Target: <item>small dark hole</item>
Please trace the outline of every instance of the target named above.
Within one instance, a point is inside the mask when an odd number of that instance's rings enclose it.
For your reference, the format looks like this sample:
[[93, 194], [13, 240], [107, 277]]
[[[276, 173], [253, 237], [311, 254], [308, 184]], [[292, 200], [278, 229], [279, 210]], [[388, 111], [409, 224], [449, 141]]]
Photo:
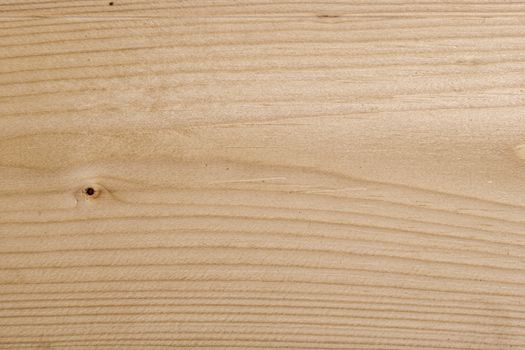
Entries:
[[95, 192], [94, 188], [90, 187], [89, 187], [85, 189], [85, 193], [90, 196], [91, 196], [95, 194]]
[[114, 2], [109, 2], [109, 6], [113, 6], [114, 4]]

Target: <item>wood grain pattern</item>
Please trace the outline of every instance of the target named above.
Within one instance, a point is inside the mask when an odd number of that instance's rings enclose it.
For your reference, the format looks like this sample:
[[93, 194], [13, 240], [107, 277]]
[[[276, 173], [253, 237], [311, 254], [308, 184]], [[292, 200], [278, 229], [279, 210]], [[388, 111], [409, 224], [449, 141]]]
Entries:
[[497, 0], [327, 1], [226, 0], [100, 1], [0, 0], [0, 349], [161, 349], [525, 349], [525, 2]]

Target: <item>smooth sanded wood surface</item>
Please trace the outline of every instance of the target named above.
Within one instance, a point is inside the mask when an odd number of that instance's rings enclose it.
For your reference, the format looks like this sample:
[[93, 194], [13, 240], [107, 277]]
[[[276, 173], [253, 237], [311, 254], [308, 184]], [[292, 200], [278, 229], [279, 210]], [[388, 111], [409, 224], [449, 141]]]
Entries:
[[0, 349], [400, 349], [525, 349], [525, 1], [485, 0], [393, 0], [259, 1], [227, 0], [98, 1], [0, 0]]

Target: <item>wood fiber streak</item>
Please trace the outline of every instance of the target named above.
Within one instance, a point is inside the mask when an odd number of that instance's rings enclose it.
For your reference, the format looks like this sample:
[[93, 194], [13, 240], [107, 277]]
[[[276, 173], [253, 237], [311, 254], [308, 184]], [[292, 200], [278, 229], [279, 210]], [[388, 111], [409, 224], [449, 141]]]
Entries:
[[0, 349], [408, 349], [525, 349], [525, 1], [452, 0], [382, 1], [223, 0], [99, 1], [0, 0]]

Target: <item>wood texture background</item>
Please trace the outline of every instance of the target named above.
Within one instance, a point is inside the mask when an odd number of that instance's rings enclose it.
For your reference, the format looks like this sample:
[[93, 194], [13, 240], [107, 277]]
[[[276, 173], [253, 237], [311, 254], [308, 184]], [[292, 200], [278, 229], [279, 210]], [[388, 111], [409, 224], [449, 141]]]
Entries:
[[[324, 1], [228, 0], [94, 1], [0, 0], [0, 349], [184, 349], [525, 349], [525, 1], [496, 0], [328, 0]], [[83, 191], [91, 186], [96, 191], [91, 197]]]

